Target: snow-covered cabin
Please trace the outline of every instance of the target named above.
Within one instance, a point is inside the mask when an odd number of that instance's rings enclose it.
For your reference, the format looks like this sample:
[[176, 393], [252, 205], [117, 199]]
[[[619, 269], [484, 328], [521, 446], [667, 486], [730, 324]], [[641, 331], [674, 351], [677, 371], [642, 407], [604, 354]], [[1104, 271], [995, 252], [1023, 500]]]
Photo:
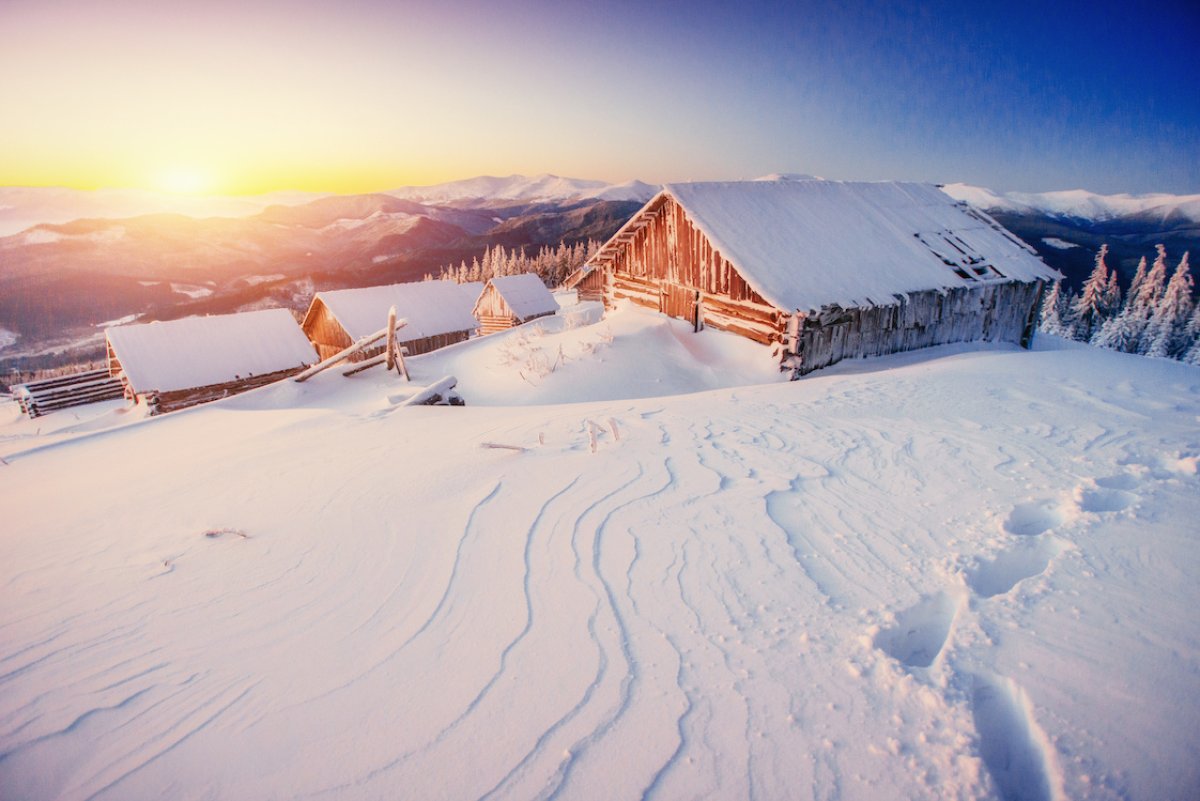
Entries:
[[1033, 250], [984, 213], [953, 199], [931, 184], [815, 181], [809, 179], [669, 184], [616, 233], [564, 286], [577, 289], [582, 299], [603, 299], [607, 306], [623, 298], [702, 326], [728, 330], [776, 348], [783, 368], [798, 376], [848, 357], [872, 356], [958, 341], [1012, 341], [1028, 346], [1043, 285], [1061, 278]]
[[153, 412], [171, 411], [241, 392], [290, 376], [316, 361], [314, 350], [288, 309], [270, 309], [258, 311], [111, 327], [105, 330], [109, 374], [122, 378], [128, 398], [147, 398]]
[[492, 278], [484, 288], [474, 307], [474, 315], [479, 320], [481, 333], [488, 334], [508, 329], [537, 318], [554, 314], [558, 311], [559, 305], [539, 276], [530, 273]]
[[[468, 339], [478, 324], [472, 312], [475, 296], [470, 289], [450, 281], [425, 281], [381, 286], [318, 292], [313, 299], [301, 326], [323, 360], [363, 338], [385, 328], [390, 307], [396, 306], [399, 318], [408, 321], [397, 333], [397, 341], [413, 356]], [[380, 342], [378, 346], [363, 350], [350, 359], [357, 361], [381, 354], [386, 344]]]

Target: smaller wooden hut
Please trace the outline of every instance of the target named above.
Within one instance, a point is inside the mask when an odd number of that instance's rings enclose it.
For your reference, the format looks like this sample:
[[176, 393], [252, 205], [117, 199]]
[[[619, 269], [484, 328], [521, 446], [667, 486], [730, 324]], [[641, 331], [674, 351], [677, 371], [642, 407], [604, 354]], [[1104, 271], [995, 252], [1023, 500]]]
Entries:
[[474, 315], [479, 320], [481, 334], [489, 334], [508, 329], [534, 319], [555, 314], [559, 305], [537, 274], [525, 274], [497, 277], [488, 282], [474, 307]]
[[[314, 298], [302, 323], [303, 331], [316, 348], [321, 359], [326, 359], [385, 326], [390, 308], [395, 305], [399, 318], [406, 320], [406, 325], [398, 331], [398, 340], [409, 355], [418, 355], [468, 339], [478, 325], [471, 308], [478, 294], [468, 285], [460, 285], [450, 281], [424, 281], [391, 285], [318, 292]], [[349, 358], [359, 362], [382, 353], [385, 346], [382, 342], [378, 346], [365, 349]]]
[[106, 328], [108, 372], [124, 381], [126, 397], [146, 399], [153, 413], [172, 411], [249, 390], [288, 377], [315, 362], [315, 352], [288, 309], [271, 309], [258, 311]]

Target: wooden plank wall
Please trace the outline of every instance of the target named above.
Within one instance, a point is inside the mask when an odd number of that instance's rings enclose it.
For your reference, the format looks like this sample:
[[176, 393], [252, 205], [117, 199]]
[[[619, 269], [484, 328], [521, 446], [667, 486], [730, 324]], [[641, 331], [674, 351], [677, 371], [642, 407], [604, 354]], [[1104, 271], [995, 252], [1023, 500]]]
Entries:
[[1042, 282], [1025, 283], [1009, 281], [974, 285], [942, 291], [933, 290], [908, 294], [893, 305], [852, 308], [828, 307], [803, 319], [799, 326], [796, 347], [784, 356], [784, 366], [792, 369], [797, 377], [848, 358], [874, 356], [957, 342], [976, 341], [1004, 341], [1021, 343], [1026, 335], [1032, 307], [1038, 302]]

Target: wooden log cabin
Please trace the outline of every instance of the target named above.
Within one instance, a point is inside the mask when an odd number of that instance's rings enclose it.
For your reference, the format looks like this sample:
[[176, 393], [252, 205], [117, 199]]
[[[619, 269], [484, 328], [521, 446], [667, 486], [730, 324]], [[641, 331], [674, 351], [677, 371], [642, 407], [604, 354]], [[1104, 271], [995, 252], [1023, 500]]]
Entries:
[[527, 274], [494, 277], [486, 284], [474, 307], [474, 316], [479, 320], [481, 334], [489, 334], [508, 329], [538, 318], [555, 314], [558, 310], [558, 303], [537, 274]]
[[811, 179], [669, 184], [613, 236], [564, 286], [578, 291], [581, 300], [603, 300], [608, 307], [624, 299], [691, 322], [697, 331], [704, 326], [730, 331], [775, 348], [782, 368], [796, 377], [847, 358], [873, 356], [954, 342], [982, 340], [1029, 344], [1043, 286], [1062, 277], [1038, 258], [1034, 251], [985, 214], [951, 198], [934, 186], [908, 183], [856, 183]]
[[242, 392], [288, 377], [315, 362], [316, 353], [288, 309], [271, 309], [258, 311], [107, 328], [106, 333], [108, 371], [123, 381], [127, 398], [146, 400], [152, 413], [168, 412]]
[[[390, 308], [396, 306], [399, 318], [408, 322], [397, 334], [398, 341], [409, 355], [418, 355], [468, 339], [479, 325], [471, 310], [481, 288], [479, 284], [460, 284], [450, 281], [426, 281], [382, 286], [317, 292], [302, 323], [303, 331], [316, 348], [321, 359], [325, 359], [385, 326]], [[378, 346], [366, 349], [351, 357], [352, 362], [368, 359], [381, 354], [385, 346], [381, 341]]]

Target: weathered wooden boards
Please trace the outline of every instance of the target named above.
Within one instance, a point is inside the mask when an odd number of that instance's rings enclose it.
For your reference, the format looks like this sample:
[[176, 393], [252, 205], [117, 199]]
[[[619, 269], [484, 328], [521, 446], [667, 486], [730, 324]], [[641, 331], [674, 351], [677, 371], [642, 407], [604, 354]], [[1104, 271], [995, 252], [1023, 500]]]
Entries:
[[124, 394], [124, 387], [120, 379], [110, 376], [108, 369], [99, 369], [13, 386], [13, 397], [23, 412], [34, 418], [56, 410], [107, 400], [122, 398]]
[[236, 381], [176, 391], [144, 393], [151, 415], [175, 411], [237, 394], [288, 378], [302, 369], [298, 367], [240, 379]]
[[998, 282], [944, 290], [931, 290], [897, 297], [895, 304], [850, 308], [828, 307], [815, 314], [799, 317], [794, 347], [791, 342], [784, 355], [783, 366], [798, 376], [845, 359], [881, 355], [937, 345], [969, 341], [1006, 341], [1018, 343], [1028, 340], [1031, 309], [1037, 305], [1042, 283]]

